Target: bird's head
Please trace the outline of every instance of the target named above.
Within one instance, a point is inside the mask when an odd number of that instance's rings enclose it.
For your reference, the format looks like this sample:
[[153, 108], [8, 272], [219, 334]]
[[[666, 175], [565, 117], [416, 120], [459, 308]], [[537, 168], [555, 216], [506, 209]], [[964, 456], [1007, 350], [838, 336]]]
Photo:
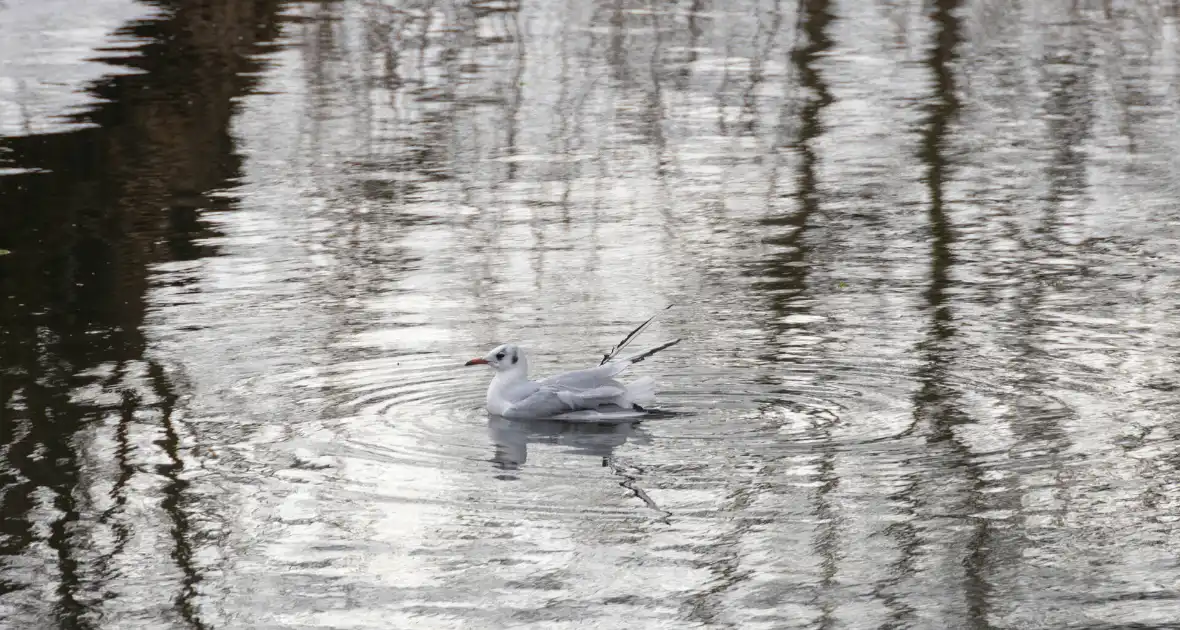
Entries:
[[490, 351], [486, 356], [472, 359], [465, 364], [466, 366], [479, 365], [486, 365], [499, 372], [519, 370], [526, 369], [526, 363], [523, 351], [517, 346], [513, 344], [503, 344]]

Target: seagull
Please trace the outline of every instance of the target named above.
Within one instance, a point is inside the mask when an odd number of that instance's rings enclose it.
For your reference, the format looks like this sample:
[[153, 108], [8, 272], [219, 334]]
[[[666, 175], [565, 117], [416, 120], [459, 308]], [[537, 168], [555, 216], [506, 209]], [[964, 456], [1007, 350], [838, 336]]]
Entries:
[[611, 360], [653, 320], [654, 316], [634, 330], [608, 353], [604, 354], [599, 366], [565, 373], [534, 381], [528, 379], [528, 361], [523, 349], [512, 342], [498, 346], [486, 355], [466, 362], [465, 366], [486, 365], [496, 371], [487, 392], [486, 409], [492, 415], [518, 419], [619, 420], [643, 416], [647, 411], [640, 405], [655, 399], [654, 379], [644, 376], [626, 384], [614, 379], [620, 373], [660, 351], [679, 343], [679, 338], [633, 356], [615, 361]]

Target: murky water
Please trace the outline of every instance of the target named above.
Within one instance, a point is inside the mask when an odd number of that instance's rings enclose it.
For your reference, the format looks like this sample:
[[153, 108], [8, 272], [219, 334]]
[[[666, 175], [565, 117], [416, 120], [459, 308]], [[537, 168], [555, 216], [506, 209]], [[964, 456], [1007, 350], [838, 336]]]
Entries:
[[[1180, 368], [1180, 12], [1166, 1], [719, 2], [450, 2], [174, 0], [46, 4], [5, 0], [1, 14], [0, 56], [0, 249], [0, 458], [0, 626], [7, 628], [1180, 628]], [[582, 425], [490, 419], [481, 406], [490, 374], [461, 364], [504, 340], [529, 346], [536, 374], [584, 366], [662, 305], [674, 303], [646, 339], [686, 341], [635, 369], [658, 379], [661, 414], [637, 425]]]

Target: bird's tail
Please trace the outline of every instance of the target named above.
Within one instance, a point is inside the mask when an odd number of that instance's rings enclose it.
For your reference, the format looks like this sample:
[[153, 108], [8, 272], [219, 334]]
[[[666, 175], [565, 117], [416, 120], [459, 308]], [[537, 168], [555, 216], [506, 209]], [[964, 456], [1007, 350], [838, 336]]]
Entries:
[[[649, 404], [655, 400], [655, 381], [649, 376], [644, 376], [626, 385], [621, 406], [643, 411], [643, 405]], [[635, 364], [660, 351], [677, 344], [681, 339], [676, 339], [619, 362], [626, 367]]]
[[619, 405], [625, 408], [632, 408], [636, 405], [643, 406], [655, 401], [655, 382], [653, 378], [649, 376], [644, 376], [625, 385], [625, 392]]

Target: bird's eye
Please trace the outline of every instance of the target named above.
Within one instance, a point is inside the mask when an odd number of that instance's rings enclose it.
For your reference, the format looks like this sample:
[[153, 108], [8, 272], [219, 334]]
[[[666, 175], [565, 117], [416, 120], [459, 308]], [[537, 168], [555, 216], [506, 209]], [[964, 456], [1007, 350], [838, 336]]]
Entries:
[[504, 358], [505, 354], [503, 352], [496, 354], [496, 358], [497, 360], [501, 360]]

